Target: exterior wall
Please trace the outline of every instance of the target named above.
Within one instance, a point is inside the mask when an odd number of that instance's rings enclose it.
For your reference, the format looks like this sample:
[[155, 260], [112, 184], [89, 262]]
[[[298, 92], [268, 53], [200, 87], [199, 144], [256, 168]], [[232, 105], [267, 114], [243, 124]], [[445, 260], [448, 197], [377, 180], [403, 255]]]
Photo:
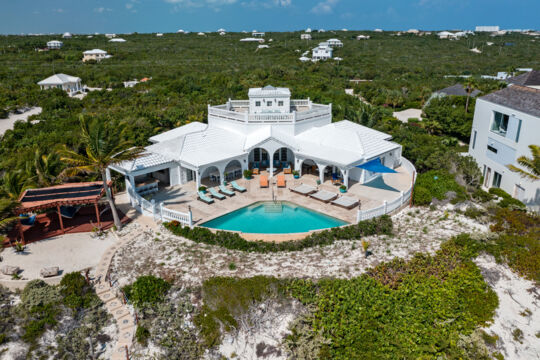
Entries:
[[[483, 186], [487, 189], [493, 186], [493, 181], [495, 172], [501, 175], [500, 188], [522, 201], [534, 210], [540, 210], [540, 181], [535, 183], [523, 178], [509, 170], [505, 165], [512, 164], [517, 166], [516, 159], [521, 156], [531, 157], [529, 145], [534, 144], [540, 144], [540, 118], [511, 109], [497, 104], [491, 103], [480, 98], [476, 101], [475, 111], [469, 148], [469, 154], [474, 157], [485, 177]], [[494, 111], [509, 115], [508, 126], [505, 134], [498, 133], [490, 130], [494, 119]], [[496, 150], [496, 153], [488, 149], [488, 146]], [[519, 137], [516, 141], [519, 130]]]
[[[272, 96], [251, 96], [249, 99], [249, 111], [251, 114], [268, 113], [290, 113], [290, 97], [283, 95], [274, 95]], [[261, 106], [257, 106], [258, 103]], [[281, 106], [279, 105], [281, 102]]]
[[70, 95], [74, 93], [82, 90], [81, 82], [79, 81], [80, 82], [70, 83], [65, 83], [61, 85], [42, 85], [40, 86], [42, 90], [46, 90], [55, 88], [59, 88], [69, 93]]
[[314, 48], [312, 54], [312, 58], [316, 60], [321, 60], [328, 59], [332, 58], [332, 49], [330, 48]]
[[83, 54], [83, 58], [82, 61], [85, 62], [91, 60], [99, 61], [105, 58], [107, 54], [105, 53], [103, 54]]

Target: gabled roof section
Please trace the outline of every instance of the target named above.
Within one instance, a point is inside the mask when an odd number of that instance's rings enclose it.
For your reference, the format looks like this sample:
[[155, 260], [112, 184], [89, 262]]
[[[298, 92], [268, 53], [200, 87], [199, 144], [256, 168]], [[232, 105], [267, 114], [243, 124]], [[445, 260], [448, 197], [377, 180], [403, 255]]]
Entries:
[[511, 85], [506, 88], [489, 94], [480, 98], [480, 99], [497, 104], [538, 117], [540, 117], [540, 90], [528, 87], [516, 85]]
[[283, 145], [291, 148], [296, 149], [296, 142], [294, 137], [287, 134], [277, 129], [276, 127], [268, 125], [250, 134], [246, 137], [243, 149], [244, 151], [248, 151], [269, 140], [272, 139], [283, 144]]
[[268, 85], [262, 88], [250, 88], [248, 92], [248, 96], [250, 97], [254, 96], [258, 97], [265, 96], [290, 96], [291, 94], [289, 89], [288, 88], [278, 87], [274, 87], [270, 85]]
[[534, 70], [506, 79], [505, 81], [510, 84], [525, 86], [540, 86], [540, 71]]
[[[224, 129], [213, 126], [209, 126], [205, 131], [192, 133], [185, 135], [180, 156], [181, 160], [195, 166], [199, 166], [214, 163], [218, 161], [226, 159], [244, 154], [243, 149], [243, 145], [246, 139], [243, 135]], [[176, 140], [171, 140], [169, 142], [173, 142]]]
[[172, 161], [171, 159], [167, 157], [160, 153], [152, 152], [147, 148], [147, 152], [141, 156], [133, 160], [128, 161], [124, 161], [120, 163], [111, 165], [112, 168], [116, 168], [122, 170], [127, 173], [133, 172], [144, 169], [168, 163]]
[[99, 49], [91, 49], [93, 50], [88, 50], [83, 52], [83, 54], [91, 55], [96, 54], [107, 54], [107, 52], [103, 50]]
[[[436, 91], [436, 93], [440, 93], [448, 95], [457, 96], [467, 96], [467, 92], [465, 88], [462, 84], [456, 84], [449, 87]], [[478, 96], [481, 92], [481, 91], [476, 89], [471, 92], [471, 96], [474, 97]]]
[[154, 136], [150, 137], [149, 141], [153, 143], [157, 143], [180, 137], [193, 132], [204, 131], [208, 125], [200, 122], [193, 122], [187, 124]]
[[60, 73], [61, 74], [56, 74], [45, 79], [39, 82], [38, 81], [38, 85], [61, 85], [67, 83], [77, 82], [81, 80], [80, 78]]

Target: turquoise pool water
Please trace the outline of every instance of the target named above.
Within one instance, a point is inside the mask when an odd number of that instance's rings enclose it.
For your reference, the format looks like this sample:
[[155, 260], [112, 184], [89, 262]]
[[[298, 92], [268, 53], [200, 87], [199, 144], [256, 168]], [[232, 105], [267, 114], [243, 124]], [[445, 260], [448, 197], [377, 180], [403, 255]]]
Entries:
[[258, 202], [201, 224], [201, 226], [222, 230], [239, 231], [246, 233], [280, 234], [285, 233], [298, 233], [346, 225], [347, 222], [334, 218], [289, 202], [270, 202]]

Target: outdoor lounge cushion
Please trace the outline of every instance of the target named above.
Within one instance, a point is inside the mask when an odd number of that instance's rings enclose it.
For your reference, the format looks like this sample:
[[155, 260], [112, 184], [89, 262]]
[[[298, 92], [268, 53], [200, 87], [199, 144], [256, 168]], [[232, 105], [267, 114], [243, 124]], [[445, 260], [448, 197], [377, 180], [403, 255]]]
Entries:
[[209, 190], [211, 194], [214, 198], [217, 198], [221, 200], [225, 198], [225, 196], [219, 193], [213, 188], [209, 188]]
[[324, 202], [328, 202], [336, 198], [338, 195], [334, 193], [325, 190], [321, 190], [311, 195], [309, 195], [313, 198]]
[[82, 207], [78, 206], [60, 206], [60, 212], [62, 216], [63, 217], [72, 219], [78, 211]]
[[214, 200], [208, 197], [201, 191], [198, 192], [199, 199], [200, 199], [205, 202], [209, 204], [213, 203], [214, 201]]
[[33, 215], [28, 217], [25, 215], [20, 215], [21, 217], [20, 222], [21, 224], [26, 226], [30, 226], [34, 225], [36, 219], [36, 215]]
[[254, 168], [253, 167], [252, 172], [254, 175], [258, 175], [259, 173], [259, 168]]
[[232, 191], [231, 191], [228, 189], [222, 184], [223, 185], [219, 185], [220, 192], [226, 195], [230, 196], [234, 196], [236, 194]]
[[308, 185], [302, 184], [298, 186], [290, 189], [291, 191], [304, 195], [308, 195], [312, 193], [316, 192], [316, 188]]
[[15, 266], [6, 265], [1, 268], [1, 272], [5, 275], [13, 275], [17, 274], [20, 270], [20, 268], [16, 266]]
[[237, 184], [236, 181], [231, 181], [231, 184], [234, 190], [241, 192], [245, 192], [246, 190], [247, 189]]
[[277, 178], [277, 186], [280, 187], [284, 187], [286, 186], [285, 177], [284, 175], [278, 175]]
[[292, 174], [292, 170], [289, 166], [288, 168], [284, 168], [284, 174]]
[[43, 277], [48, 277], [57, 276], [59, 273], [59, 267], [48, 267], [40, 270], [40, 275]]
[[260, 187], [268, 187], [269, 185], [268, 179], [265, 175], [261, 175], [260, 178]]
[[350, 209], [358, 205], [359, 201], [355, 198], [347, 196], [340, 196], [339, 198], [332, 201], [332, 204], [349, 209]]

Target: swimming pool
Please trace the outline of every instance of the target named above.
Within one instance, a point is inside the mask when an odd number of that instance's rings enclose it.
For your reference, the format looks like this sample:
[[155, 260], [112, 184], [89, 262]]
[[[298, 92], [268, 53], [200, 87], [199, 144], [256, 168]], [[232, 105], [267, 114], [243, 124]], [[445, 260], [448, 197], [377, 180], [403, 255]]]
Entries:
[[314, 230], [322, 229], [346, 225], [346, 222], [326, 215], [303, 207], [290, 202], [282, 201], [274, 202], [268, 201], [266, 202], [258, 202], [219, 217], [201, 224], [201, 226], [210, 228], [248, 233], [273, 234], [298, 233], [308, 232]]

